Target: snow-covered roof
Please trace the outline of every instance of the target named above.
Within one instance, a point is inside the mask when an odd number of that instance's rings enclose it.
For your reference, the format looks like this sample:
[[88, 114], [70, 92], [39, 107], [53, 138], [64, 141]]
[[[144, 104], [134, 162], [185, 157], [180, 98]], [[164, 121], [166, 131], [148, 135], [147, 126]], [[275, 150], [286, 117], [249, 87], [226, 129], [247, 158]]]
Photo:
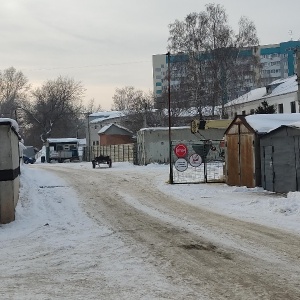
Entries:
[[271, 86], [276, 86], [269, 95], [268, 93], [267, 95], [267, 91], [266, 87], [262, 87], [260, 88], [254, 89], [243, 95], [233, 100], [226, 103], [224, 107], [230, 107], [228, 106], [236, 105], [253, 101], [258, 100], [266, 100], [271, 97], [289, 93], [297, 92], [298, 86], [296, 81], [297, 77], [298, 76], [294, 75], [284, 79], [279, 79], [272, 82], [267, 86], [273, 87]]
[[82, 138], [84, 139], [78, 139], [79, 146], [80, 145], [86, 145], [86, 138]]
[[[179, 117], [193, 117], [199, 115], [199, 108], [197, 107], [191, 107], [187, 109], [181, 109], [175, 114], [178, 114]], [[202, 107], [201, 114], [204, 116], [211, 116], [213, 111], [213, 110], [212, 106], [204, 106], [206, 107]], [[165, 116], [168, 116], [168, 109], [163, 109], [162, 111]], [[215, 110], [214, 114], [217, 115], [219, 112], [219, 108], [215, 106]]]
[[266, 133], [271, 131], [283, 125], [288, 125], [300, 123], [300, 113], [295, 113], [291, 114], [261, 114], [249, 115], [245, 117], [245, 118], [248, 123], [256, 132], [261, 133]]
[[125, 115], [124, 112], [120, 111], [102, 111], [104, 112], [99, 112], [89, 115], [89, 117], [97, 117], [89, 122], [91, 123], [98, 123], [104, 120], [107, 120], [121, 117]]
[[46, 140], [50, 143], [71, 143], [78, 142], [78, 139], [76, 138], [49, 138]]
[[295, 122], [293, 123], [288, 125], [288, 126], [298, 128], [300, 128], [300, 121]]
[[260, 99], [266, 95], [266, 89], [267, 88], [264, 87], [260, 88], [254, 89], [243, 95], [233, 100], [226, 103], [225, 106], [226, 107], [230, 106], [244, 103], [254, 101]]
[[298, 88], [297, 79], [296, 81], [297, 77], [296, 74], [285, 79], [280, 79], [273, 82], [269, 85], [275, 85], [280, 84], [276, 87], [275, 87], [273, 91], [269, 94], [265, 96], [265, 98], [269, 98], [270, 97], [284, 94], [288, 93], [297, 92]]
[[99, 134], [106, 132], [112, 125], [113, 124], [109, 124], [104, 126], [98, 131], [98, 135]]
[[98, 134], [100, 134], [106, 132], [111, 126], [115, 126], [128, 132], [133, 133], [133, 132], [126, 128], [120, 125], [116, 124], [112, 124], [114, 123], [110, 124], [109, 124], [102, 127], [98, 132]]
[[14, 131], [19, 132], [19, 128], [18, 123], [14, 120], [10, 118], [0, 118], [0, 123], [11, 123], [11, 126], [16, 130]]
[[[168, 127], [147, 127], [149, 128], [143, 128], [139, 130], [141, 131], [164, 131], [168, 130]], [[190, 131], [190, 126], [182, 126], [178, 127], [171, 127], [172, 132], [174, 130], [176, 130], [189, 129]]]

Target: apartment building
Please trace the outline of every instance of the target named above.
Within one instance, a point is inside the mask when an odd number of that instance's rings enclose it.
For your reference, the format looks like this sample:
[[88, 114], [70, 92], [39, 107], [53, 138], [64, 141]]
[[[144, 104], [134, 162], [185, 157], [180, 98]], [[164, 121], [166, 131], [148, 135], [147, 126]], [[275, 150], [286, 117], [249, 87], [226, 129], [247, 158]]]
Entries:
[[[284, 42], [277, 44], [265, 45], [261, 45], [252, 51], [248, 51], [248, 55], [258, 55], [261, 63], [261, 69], [257, 71], [256, 81], [255, 83], [251, 77], [245, 78], [245, 92], [261, 86], [266, 86], [275, 80], [286, 78], [296, 73], [296, 69], [297, 67], [295, 49], [300, 47], [300, 41], [290, 41]], [[153, 75], [153, 90], [156, 98], [160, 97], [164, 88], [166, 88], [168, 83], [166, 77], [168, 70], [168, 56], [165, 54], [152, 55]], [[171, 55], [170, 64], [175, 63], [173, 58], [178, 55]], [[177, 84], [174, 80], [170, 85]]]

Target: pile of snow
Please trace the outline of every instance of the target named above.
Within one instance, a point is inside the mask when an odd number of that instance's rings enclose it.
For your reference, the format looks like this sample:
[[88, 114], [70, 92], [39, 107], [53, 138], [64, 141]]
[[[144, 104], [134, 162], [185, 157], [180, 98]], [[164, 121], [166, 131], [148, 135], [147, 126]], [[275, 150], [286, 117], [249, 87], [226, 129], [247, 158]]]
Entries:
[[0, 123], [10, 123], [12, 127], [13, 127], [16, 132], [19, 132], [19, 127], [18, 123], [14, 120], [10, 118], [0, 118]]
[[300, 121], [300, 113], [294, 113], [292, 114], [263, 114], [249, 115], [245, 117], [245, 118], [248, 123], [256, 132], [261, 133], [266, 133], [271, 131], [281, 126], [286, 125], [290, 125], [297, 126], [297, 125]]

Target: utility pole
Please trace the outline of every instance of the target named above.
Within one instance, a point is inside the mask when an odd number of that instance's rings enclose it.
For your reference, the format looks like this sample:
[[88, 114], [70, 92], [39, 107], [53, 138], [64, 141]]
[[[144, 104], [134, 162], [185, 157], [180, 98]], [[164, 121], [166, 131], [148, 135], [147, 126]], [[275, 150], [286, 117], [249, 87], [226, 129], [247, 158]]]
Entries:
[[173, 184], [173, 173], [172, 154], [172, 149], [171, 130], [171, 88], [171, 80], [170, 61], [170, 53], [169, 51], [166, 55], [168, 60], [168, 127], [169, 145], [169, 168], [170, 166], [169, 173], [169, 183], [172, 184]]
[[299, 113], [300, 111], [300, 48], [297, 48], [295, 52], [296, 52], [297, 69], [297, 80], [298, 86], [297, 97], [299, 109]]
[[88, 142], [87, 145], [88, 143], [87, 147], [88, 149], [87, 156], [87, 160], [90, 161], [91, 161], [91, 143], [90, 139], [91, 141], [90, 125], [90, 114], [92, 113], [88, 112], [87, 117], [87, 124], [88, 128], [87, 126], [88, 132]]

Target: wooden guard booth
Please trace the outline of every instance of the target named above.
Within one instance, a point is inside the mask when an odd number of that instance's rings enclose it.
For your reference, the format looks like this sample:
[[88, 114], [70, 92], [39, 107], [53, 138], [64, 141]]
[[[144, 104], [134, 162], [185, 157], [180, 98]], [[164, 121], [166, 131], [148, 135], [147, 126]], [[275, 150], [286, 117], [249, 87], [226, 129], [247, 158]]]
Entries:
[[227, 184], [233, 186], [245, 186], [251, 188], [261, 185], [261, 172], [259, 138], [258, 134], [249, 124], [244, 116], [236, 116], [225, 132], [225, 179]]

